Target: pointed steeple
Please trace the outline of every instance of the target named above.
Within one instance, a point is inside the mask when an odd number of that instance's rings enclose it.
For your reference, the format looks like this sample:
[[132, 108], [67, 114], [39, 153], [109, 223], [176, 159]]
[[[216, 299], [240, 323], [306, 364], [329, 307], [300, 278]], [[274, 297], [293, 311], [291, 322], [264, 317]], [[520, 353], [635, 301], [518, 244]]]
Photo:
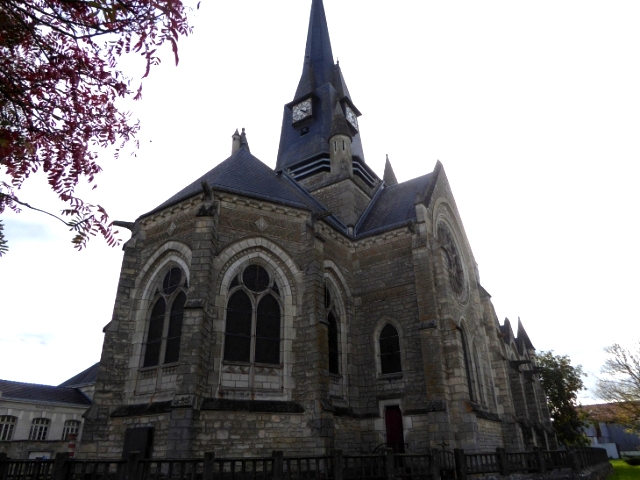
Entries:
[[336, 135], [345, 135], [352, 139], [352, 135], [347, 123], [347, 121], [341, 106], [339, 102], [337, 102], [334, 111], [333, 119], [329, 139]]
[[518, 327], [517, 338], [518, 342], [522, 342], [523, 347], [529, 349], [535, 349], [521, 321], [520, 317], [518, 317]]
[[246, 134], [245, 129], [246, 128], [242, 128], [242, 132], [240, 136], [241, 138], [241, 148], [243, 148], [250, 152], [250, 150]]
[[333, 78], [333, 84], [336, 90], [341, 98], [346, 97], [350, 99], [350, 95], [340, 68], [339, 60], [334, 67]]
[[385, 168], [383, 178], [384, 181], [387, 186], [390, 186], [398, 184], [398, 182], [390, 162], [388, 155], [387, 154], [386, 159]]
[[302, 73], [293, 100], [284, 107], [280, 142], [276, 166], [276, 170], [289, 170], [298, 181], [325, 171], [330, 159], [329, 139], [333, 132], [336, 103], [339, 103], [346, 119], [346, 129], [343, 120], [338, 121], [341, 130], [348, 130], [347, 136], [351, 139], [351, 150], [353, 161], [358, 166], [353, 173], [362, 179], [367, 188], [374, 188], [380, 180], [366, 164], [357, 119], [360, 113], [351, 98], [339, 65], [334, 65], [333, 56], [324, 6], [322, 0], [312, 0]]
[[[323, 4], [322, 0], [313, 0], [311, 10], [308, 32], [305, 54], [305, 64], [303, 68], [303, 72], [298, 89], [298, 91], [305, 90], [310, 83], [315, 87], [319, 87], [333, 80], [333, 72], [334, 64], [328, 28]], [[295, 98], [299, 98], [297, 92]], [[307, 69], [307, 61], [309, 65]], [[313, 82], [309, 81], [313, 78]]]
[[315, 82], [313, 68], [311, 64], [311, 60], [307, 55], [304, 62], [302, 75], [294, 98], [298, 99], [309, 96], [314, 92], [315, 88]]

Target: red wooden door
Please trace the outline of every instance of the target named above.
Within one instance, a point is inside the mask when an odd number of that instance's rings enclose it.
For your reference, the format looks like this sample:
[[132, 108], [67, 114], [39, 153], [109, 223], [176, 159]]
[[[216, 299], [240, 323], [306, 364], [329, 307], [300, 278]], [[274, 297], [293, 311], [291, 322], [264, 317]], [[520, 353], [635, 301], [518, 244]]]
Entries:
[[394, 450], [395, 453], [405, 453], [404, 446], [403, 426], [402, 415], [399, 406], [388, 406], [385, 410], [386, 439], [388, 447]]

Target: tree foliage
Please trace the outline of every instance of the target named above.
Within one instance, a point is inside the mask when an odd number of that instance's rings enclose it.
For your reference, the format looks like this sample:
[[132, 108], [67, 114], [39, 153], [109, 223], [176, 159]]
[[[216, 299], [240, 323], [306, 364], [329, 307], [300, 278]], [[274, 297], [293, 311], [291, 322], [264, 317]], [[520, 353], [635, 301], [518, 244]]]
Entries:
[[1, 0], [0, 5], [0, 214], [7, 208], [17, 211], [28, 203], [18, 197], [18, 191], [29, 176], [40, 170], [46, 173], [48, 185], [67, 206], [60, 214], [71, 219], [66, 223], [76, 232], [73, 241], [78, 249], [84, 247], [90, 235], [102, 235], [111, 246], [116, 242], [106, 212], [98, 205], [88, 204], [76, 195], [76, 187], [82, 179], [95, 187], [95, 176], [102, 170], [96, 160], [100, 150], [113, 145], [120, 148], [137, 134], [140, 124], [131, 120], [130, 114], [119, 110], [115, 104], [117, 99], [131, 95], [136, 99], [140, 98], [142, 86], [131, 88], [130, 79], [118, 68], [118, 61], [123, 54], [130, 52], [139, 53], [147, 65], [142, 79], [148, 75], [151, 67], [160, 63], [157, 49], [165, 43], [171, 45], [177, 65], [178, 59], [177, 40], [188, 33], [187, 8], [181, 0]]
[[606, 402], [615, 404], [615, 408], [610, 410], [616, 422], [626, 426], [630, 432], [640, 434], [640, 342], [638, 342], [632, 350], [617, 344], [609, 346], [604, 349], [609, 356], [606, 360], [601, 372], [606, 374], [608, 378], [598, 379], [596, 395]]
[[552, 351], [540, 353], [537, 358], [537, 363], [540, 370], [541, 382], [546, 394], [554, 429], [560, 443], [567, 446], [585, 446], [589, 444], [588, 439], [585, 434], [583, 428], [586, 422], [585, 415], [578, 410], [578, 403], [577, 396], [579, 392], [586, 389], [581, 378], [586, 376], [580, 365], [573, 366], [568, 355], [554, 355]]

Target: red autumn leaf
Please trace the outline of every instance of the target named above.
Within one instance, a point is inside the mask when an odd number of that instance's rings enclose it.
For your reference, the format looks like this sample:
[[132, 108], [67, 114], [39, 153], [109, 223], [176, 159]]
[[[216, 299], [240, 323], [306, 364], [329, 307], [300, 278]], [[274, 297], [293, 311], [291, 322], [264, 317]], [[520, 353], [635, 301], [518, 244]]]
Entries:
[[7, 208], [19, 211], [20, 205], [34, 208], [17, 198], [17, 191], [31, 174], [41, 169], [46, 172], [48, 185], [70, 207], [61, 213], [75, 218], [66, 224], [75, 232], [73, 242], [77, 248], [85, 248], [88, 237], [98, 234], [104, 237], [109, 245], [117, 245], [107, 213], [99, 207], [86, 203], [76, 196], [75, 188], [82, 179], [94, 186], [95, 176], [102, 170], [96, 161], [100, 150], [117, 144], [116, 159], [120, 148], [135, 136], [140, 125], [114, 105], [118, 97], [140, 98], [142, 87], [129, 88], [130, 80], [118, 67], [118, 57], [132, 49], [140, 53], [145, 61], [145, 78], [152, 65], [158, 65], [157, 49], [165, 42], [169, 43], [177, 64], [177, 39], [191, 32], [187, 19], [188, 7], [180, 0], [121, 0], [113, 1], [3, 0], [0, 5], [0, 214]]

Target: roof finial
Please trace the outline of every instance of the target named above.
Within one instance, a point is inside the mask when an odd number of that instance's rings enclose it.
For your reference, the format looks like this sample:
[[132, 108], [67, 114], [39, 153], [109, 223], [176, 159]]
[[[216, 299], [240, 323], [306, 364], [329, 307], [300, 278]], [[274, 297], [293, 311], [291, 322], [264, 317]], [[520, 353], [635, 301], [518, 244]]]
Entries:
[[345, 135], [352, 139], [353, 137], [349, 128], [341, 105], [339, 101], [336, 104], [334, 111], [334, 115], [332, 121], [331, 130], [329, 136], [331, 138], [336, 135]]
[[243, 148], [250, 152], [250, 150], [244, 126], [242, 129], [241, 138], [241, 148]]
[[241, 142], [241, 137], [238, 131], [238, 129], [237, 128], [232, 136], [232, 155], [238, 151], [241, 147], [242, 143]]
[[385, 170], [384, 171], [383, 179], [386, 185], [386, 186], [390, 186], [398, 184], [398, 182], [390, 162], [388, 154], [386, 156]]

